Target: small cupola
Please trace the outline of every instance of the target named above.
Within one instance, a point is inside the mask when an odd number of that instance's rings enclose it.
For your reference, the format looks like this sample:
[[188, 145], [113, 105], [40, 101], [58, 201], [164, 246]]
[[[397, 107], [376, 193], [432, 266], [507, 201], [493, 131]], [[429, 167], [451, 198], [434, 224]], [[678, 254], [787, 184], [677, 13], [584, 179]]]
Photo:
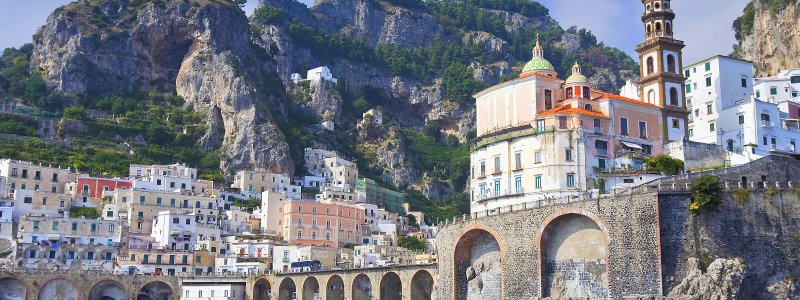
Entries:
[[551, 63], [544, 58], [544, 50], [540, 43], [538, 35], [537, 34], [536, 44], [532, 51], [532, 59], [524, 66], [520, 77], [524, 77], [531, 73], [540, 73], [554, 77], [557, 77], [557, 73], [555, 69]]
[[566, 99], [576, 99], [574, 98], [590, 99], [590, 95], [591, 85], [589, 82], [587, 77], [582, 74], [582, 70], [580, 65], [576, 62], [572, 68], [572, 75], [568, 77], [564, 84]]

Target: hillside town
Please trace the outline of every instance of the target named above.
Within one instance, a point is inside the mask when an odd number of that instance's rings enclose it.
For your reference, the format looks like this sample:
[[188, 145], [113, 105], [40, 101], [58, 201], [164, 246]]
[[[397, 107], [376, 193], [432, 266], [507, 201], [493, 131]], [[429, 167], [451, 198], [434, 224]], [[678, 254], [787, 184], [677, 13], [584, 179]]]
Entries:
[[[468, 162], [463, 189], [444, 193], [464, 193], [470, 211], [440, 220], [427, 215], [429, 208], [412, 202], [412, 189], [371, 174], [358, 159], [320, 143], [302, 149], [301, 166], [294, 172], [273, 172], [274, 168], [251, 167], [209, 180], [194, 166], [178, 160], [169, 164], [130, 164], [124, 177], [13, 157], [0, 157], [0, 299], [209, 299], [413, 299], [621, 299], [625, 298], [734, 299], [738, 290], [746, 298], [763, 298], [764, 289], [776, 298], [799, 298], [796, 265], [797, 238], [800, 191], [800, 68], [787, 68], [765, 77], [757, 77], [753, 62], [723, 54], [683, 64], [684, 43], [673, 30], [676, 16], [668, 0], [642, 0], [643, 41], [635, 47], [639, 60], [639, 80], [630, 80], [618, 91], [602, 91], [587, 75], [588, 63], [576, 58], [568, 75], [559, 73], [547, 54], [551, 47], [536, 35], [530, 57], [514, 75], [474, 93], [474, 133], [468, 141]], [[332, 86], [345, 80], [327, 65], [319, 65], [304, 74], [290, 73], [288, 81], [295, 85]], [[380, 127], [391, 120], [390, 111], [378, 106], [356, 113], [355, 130]], [[319, 136], [343, 131], [344, 125], [330, 112], [307, 127]]]
[[131, 274], [249, 274], [342, 268], [364, 268], [402, 264], [435, 263], [434, 242], [437, 227], [426, 225], [424, 213], [411, 211], [402, 194], [379, 186], [372, 180], [358, 177], [358, 171], [354, 164], [337, 156], [335, 152], [309, 148], [305, 152], [309, 175], [298, 178], [258, 171], [237, 172], [230, 187], [198, 178], [196, 169], [182, 164], [162, 165], [131, 165], [129, 176], [124, 178], [100, 178], [77, 173], [70, 169], [10, 159], [0, 160], [3, 194], [0, 203], [3, 263], [24, 268], [78, 269]]

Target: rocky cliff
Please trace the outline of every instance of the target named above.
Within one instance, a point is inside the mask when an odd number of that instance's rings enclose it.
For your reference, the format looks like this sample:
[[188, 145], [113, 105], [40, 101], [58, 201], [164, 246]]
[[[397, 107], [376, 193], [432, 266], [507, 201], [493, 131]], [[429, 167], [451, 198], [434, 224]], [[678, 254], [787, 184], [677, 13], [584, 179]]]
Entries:
[[275, 78], [273, 63], [266, 54], [251, 43], [247, 18], [241, 10], [230, 2], [221, 0], [162, 1], [82, 0], [63, 7], [53, 12], [34, 40], [34, 49], [31, 61], [32, 67], [43, 72], [49, 87], [55, 91], [77, 98], [90, 96], [96, 97], [142, 91], [172, 92], [186, 99], [185, 107], [206, 115], [206, 130], [198, 146], [207, 151], [220, 150], [223, 159], [220, 167], [225, 170], [238, 170], [252, 168], [292, 172], [293, 165], [284, 136], [272, 120], [271, 113], [282, 111], [282, 85], [275, 81], [270, 85], [269, 78]]
[[784, 1], [774, 0], [752, 0], [745, 9], [743, 16], [736, 20], [734, 25], [740, 45], [735, 46], [735, 54], [744, 59], [754, 62], [756, 76], [773, 76], [783, 69], [800, 67], [800, 62], [797, 58], [800, 54], [800, 30], [797, 25], [800, 21], [800, 2], [793, 0]]

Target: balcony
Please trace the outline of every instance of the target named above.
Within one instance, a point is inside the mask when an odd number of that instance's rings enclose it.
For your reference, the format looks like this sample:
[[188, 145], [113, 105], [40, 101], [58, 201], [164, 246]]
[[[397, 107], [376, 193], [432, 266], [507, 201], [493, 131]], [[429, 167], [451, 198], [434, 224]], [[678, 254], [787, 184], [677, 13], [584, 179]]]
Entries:
[[596, 127], [598, 126], [594, 127], [594, 133], [597, 134], [603, 134], [603, 131], [601, 127]]
[[500, 192], [496, 193], [492, 190], [488, 190], [484, 193], [477, 196], [477, 201], [482, 201], [501, 198], [507, 197], [520, 196], [524, 194], [524, 188], [520, 188], [518, 189], [512, 189], [512, 191], [505, 190]]
[[625, 157], [643, 161], [647, 159], [651, 155], [641, 152], [642, 151], [624, 150], [618, 150], [616, 151], [615, 152], [615, 156], [618, 157]]
[[775, 123], [768, 120], [761, 120], [761, 124], [760, 122], [761, 127], [766, 128], [771, 128], [775, 126], [774, 124]]
[[492, 175], [498, 175], [502, 173], [501, 169], [500, 168], [496, 168], [496, 170], [495, 168], [491, 174]]
[[519, 171], [523, 170], [522, 165], [521, 163], [516, 163], [512, 171]]

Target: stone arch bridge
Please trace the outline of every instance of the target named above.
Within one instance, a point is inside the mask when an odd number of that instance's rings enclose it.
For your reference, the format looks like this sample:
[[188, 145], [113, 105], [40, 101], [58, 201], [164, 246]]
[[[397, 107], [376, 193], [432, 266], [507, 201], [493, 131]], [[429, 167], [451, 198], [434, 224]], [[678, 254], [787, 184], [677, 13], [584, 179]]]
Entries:
[[429, 300], [432, 296], [437, 269], [435, 263], [426, 265], [414, 265], [340, 270], [300, 273], [288, 273], [249, 277], [247, 281], [247, 289], [252, 300], [290, 300], [295, 299], [346, 300]]
[[76, 300], [80, 299], [99, 300], [121, 300], [126, 299], [149, 300], [171, 300], [180, 298], [180, 278], [171, 276], [122, 275], [114, 274], [106, 274], [89, 271], [61, 271], [9, 270], [0, 270], [0, 299], [15, 300], [48, 300], [55, 299]]

